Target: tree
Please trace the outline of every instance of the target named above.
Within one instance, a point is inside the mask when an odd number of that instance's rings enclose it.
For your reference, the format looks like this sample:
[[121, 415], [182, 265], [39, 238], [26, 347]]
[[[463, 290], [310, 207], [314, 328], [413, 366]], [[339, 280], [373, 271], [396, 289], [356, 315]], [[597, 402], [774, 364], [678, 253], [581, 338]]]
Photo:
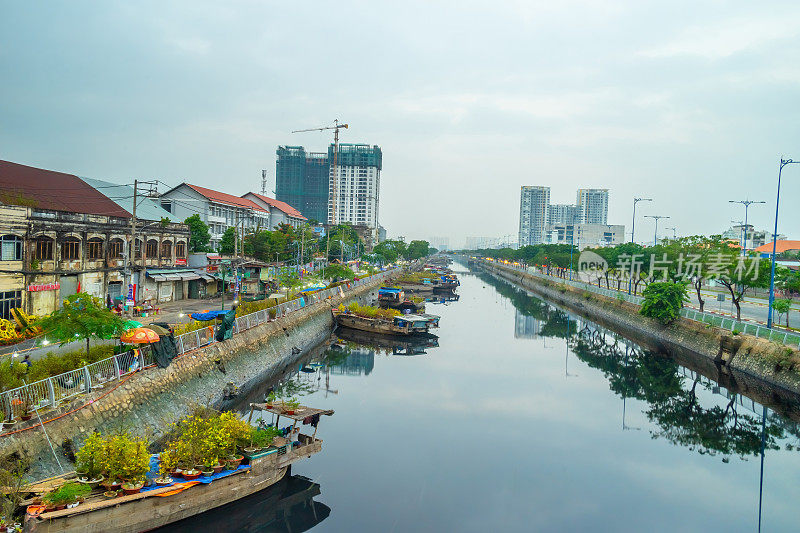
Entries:
[[741, 320], [741, 311], [740, 302], [747, 288], [768, 287], [770, 282], [771, 262], [767, 259], [761, 259], [757, 257], [749, 258], [738, 256], [738, 260], [734, 260], [724, 266], [723, 274], [717, 279], [721, 284], [728, 289], [737, 312], [737, 320]]
[[373, 253], [381, 257], [385, 263], [394, 263], [400, 256], [404, 256], [407, 252], [406, 244], [402, 241], [398, 240], [386, 240], [377, 244], [373, 249]]
[[422, 240], [412, 240], [409, 244], [407, 250], [406, 259], [413, 260], [420, 259], [429, 255], [429, 245], [428, 241]]
[[78, 338], [86, 339], [87, 357], [89, 354], [89, 339], [95, 337], [107, 339], [112, 338], [124, 330], [124, 322], [119, 317], [107, 309], [99, 298], [82, 292], [70, 296], [64, 301], [62, 307], [37, 323], [47, 337], [63, 344], [74, 341]]
[[640, 314], [657, 320], [663, 324], [666, 325], [672, 322], [679, 316], [680, 310], [683, 306], [683, 302], [687, 300], [686, 295], [686, 284], [683, 282], [676, 283], [669, 281], [667, 282], [651, 282], [643, 292], [644, 301], [642, 303]]
[[210, 235], [208, 226], [204, 223], [198, 213], [187, 218], [184, 223], [188, 225], [190, 230], [189, 247], [189, 252], [204, 252], [208, 251], [208, 244], [210, 241]]
[[786, 320], [786, 327], [789, 328], [789, 317], [791, 308], [792, 300], [790, 299], [778, 299], [773, 302], [773, 309], [780, 314], [785, 314]]
[[220, 253], [230, 255], [234, 253], [236, 248], [236, 232], [234, 227], [228, 227], [225, 231], [220, 241]]

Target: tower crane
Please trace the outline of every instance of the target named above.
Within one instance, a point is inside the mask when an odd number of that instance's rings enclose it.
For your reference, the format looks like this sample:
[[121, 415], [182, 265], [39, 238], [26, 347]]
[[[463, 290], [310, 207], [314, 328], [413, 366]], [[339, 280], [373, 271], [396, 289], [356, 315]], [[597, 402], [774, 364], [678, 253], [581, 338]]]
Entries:
[[292, 133], [296, 133], [316, 131], [334, 130], [334, 148], [333, 161], [334, 177], [333, 181], [331, 217], [330, 223], [335, 225], [336, 221], [337, 193], [338, 181], [338, 170], [337, 166], [338, 162], [338, 151], [339, 129], [347, 129], [349, 124], [340, 124], [337, 118], [333, 126], [329, 126], [297, 130], [292, 131]]

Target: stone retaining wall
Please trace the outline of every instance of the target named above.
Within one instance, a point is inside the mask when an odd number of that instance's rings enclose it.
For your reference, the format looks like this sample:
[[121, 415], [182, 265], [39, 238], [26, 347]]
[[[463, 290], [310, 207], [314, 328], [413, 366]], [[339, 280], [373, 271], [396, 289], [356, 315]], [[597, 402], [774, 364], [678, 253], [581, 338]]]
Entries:
[[[478, 267], [512, 283], [528, 290], [555, 304], [570, 310], [604, 327], [617, 332], [651, 350], [667, 354], [682, 364], [720, 383], [728, 389], [745, 395], [796, 420], [800, 420], [800, 354], [797, 350], [748, 335], [735, 335], [719, 328], [682, 318], [667, 326], [639, 314], [639, 308], [629, 303], [580, 290], [568, 285], [544, 279], [494, 263], [475, 261]], [[720, 351], [722, 344], [733, 349], [728, 353]], [[781, 365], [775, 361], [785, 361]]]
[[[348, 301], [373, 299], [384, 279], [356, 288], [345, 295], [309, 305], [282, 318], [244, 331], [223, 342], [212, 344], [185, 354], [175, 360], [166, 368], [149, 368], [130, 376], [119, 384], [109, 384], [110, 390], [95, 391], [62, 408], [63, 412], [77, 411], [46, 423], [44, 427], [57, 452], [63, 453], [59, 448], [69, 439], [79, 445], [92, 430], [105, 432], [124, 428], [153, 440], [161, 438], [172, 423], [184, 416], [194, 404], [224, 407], [223, 388], [230, 382], [238, 387], [238, 396], [244, 396], [265, 380], [281, 372], [302, 357], [302, 353], [324, 341], [333, 329], [331, 307]], [[37, 427], [0, 438], [0, 452], [3, 456], [14, 453], [33, 459], [31, 477], [37, 478], [60, 473], [41, 427]], [[68, 471], [72, 467], [61, 459]]]

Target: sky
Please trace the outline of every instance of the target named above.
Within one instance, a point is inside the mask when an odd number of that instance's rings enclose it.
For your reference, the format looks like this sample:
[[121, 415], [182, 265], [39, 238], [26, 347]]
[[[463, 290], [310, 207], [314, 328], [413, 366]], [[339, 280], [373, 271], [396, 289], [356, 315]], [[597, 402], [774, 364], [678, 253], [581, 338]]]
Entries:
[[[768, 202], [750, 207], [749, 221], [764, 230], [773, 226], [779, 159], [800, 156], [800, 3], [764, 1], [539, 1], [273, 2], [261, 1], [73, 2], [0, 2], [0, 159], [121, 183], [155, 178], [173, 186], [185, 181], [239, 195], [260, 189], [261, 169], [268, 169], [269, 189], [274, 189], [276, 147], [289, 144], [323, 152], [333, 137], [328, 133], [291, 134], [292, 130], [327, 125], [338, 119], [349, 124], [340, 141], [380, 145], [383, 152], [380, 221], [390, 235], [412, 239], [446, 235], [456, 247], [468, 236], [517, 237], [520, 185], [550, 185], [552, 203], [574, 203], [577, 188], [610, 188], [609, 223], [631, 225], [633, 196], [651, 197], [655, 201], [637, 207], [636, 241], [653, 238], [653, 221], [646, 214], [670, 216], [658, 228], [675, 227], [678, 235], [719, 233], [744, 216], [744, 208], [728, 200], [754, 199]], [[800, 164], [784, 167], [779, 232], [800, 240]]]

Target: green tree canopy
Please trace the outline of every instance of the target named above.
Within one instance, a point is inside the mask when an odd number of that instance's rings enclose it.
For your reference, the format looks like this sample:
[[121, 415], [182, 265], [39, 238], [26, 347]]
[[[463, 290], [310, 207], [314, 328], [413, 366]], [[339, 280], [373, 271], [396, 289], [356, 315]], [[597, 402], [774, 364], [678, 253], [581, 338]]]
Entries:
[[236, 248], [236, 244], [235, 239], [236, 239], [235, 228], [229, 226], [225, 231], [220, 241], [220, 253], [230, 255], [234, 253]]
[[42, 329], [47, 338], [63, 344], [80, 339], [86, 339], [87, 357], [89, 354], [89, 339], [93, 337], [108, 339], [114, 337], [122, 332], [124, 327], [122, 319], [107, 309], [99, 298], [82, 292], [70, 296], [64, 301], [62, 307], [37, 323]]
[[189, 247], [189, 252], [204, 252], [208, 251], [208, 244], [210, 241], [210, 235], [208, 226], [204, 223], [198, 213], [187, 218], [184, 223], [188, 225], [190, 230]]
[[406, 255], [406, 259], [413, 260], [420, 259], [429, 255], [429, 245], [428, 241], [422, 240], [412, 240], [408, 245]]

